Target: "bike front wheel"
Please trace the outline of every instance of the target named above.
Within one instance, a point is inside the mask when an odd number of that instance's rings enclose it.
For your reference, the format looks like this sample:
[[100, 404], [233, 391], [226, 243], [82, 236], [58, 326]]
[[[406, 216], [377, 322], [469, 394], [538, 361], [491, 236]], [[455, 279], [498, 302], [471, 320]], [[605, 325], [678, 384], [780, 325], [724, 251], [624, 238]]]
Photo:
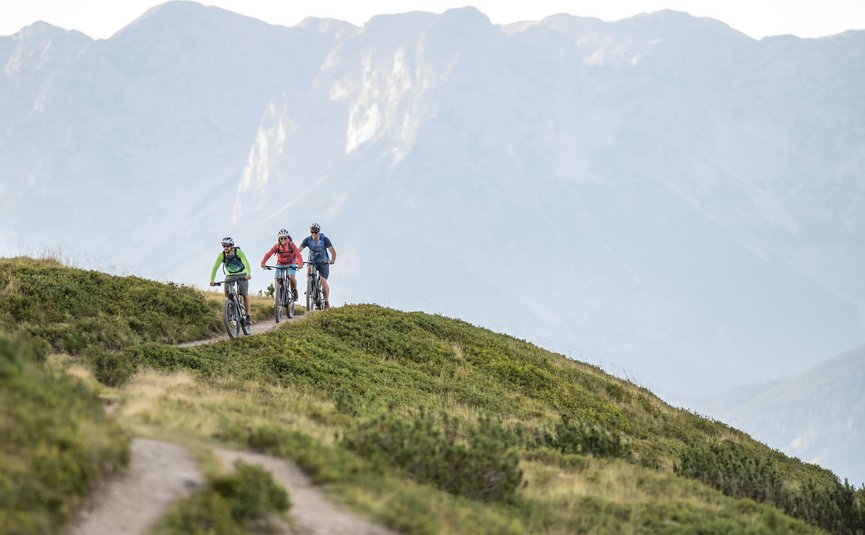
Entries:
[[274, 310], [274, 319], [276, 323], [280, 322], [282, 318], [282, 314], [283, 304], [285, 300], [285, 291], [282, 285], [280, 285], [277, 290], [275, 295]]
[[306, 311], [313, 311], [314, 284], [312, 279], [310, 278], [307, 283], [306, 296]]
[[242, 329], [244, 335], [251, 335], [251, 324], [246, 321], [245, 309], [242, 305], [238, 304], [238, 311], [240, 320], [239, 322]]
[[227, 299], [224, 305], [223, 314], [224, 324], [226, 331], [230, 338], [238, 337], [240, 332], [242, 321], [241, 317], [238, 311], [237, 303], [231, 299]]

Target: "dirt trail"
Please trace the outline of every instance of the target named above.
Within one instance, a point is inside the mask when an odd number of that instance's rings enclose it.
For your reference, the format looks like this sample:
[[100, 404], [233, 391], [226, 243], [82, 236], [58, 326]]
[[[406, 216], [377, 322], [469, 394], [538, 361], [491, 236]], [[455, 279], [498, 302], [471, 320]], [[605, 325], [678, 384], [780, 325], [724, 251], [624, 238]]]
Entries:
[[92, 498], [90, 506], [81, 511], [68, 533], [72, 535], [104, 535], [108, 534], [145, 535], [156, 520], [163, 515], [174, 501], [192, 492], [204, 483], [204, 478], [187, 449], [175, 444], [143, 438], [134, 438], [131, 445], [131, 462], [128, 471], [99, 489]]
[[[251, 327], [251, 332], [249, 336], [257, 335], [272, 331], [288, 322], [298, 320], [304, 316], [296, 316], [290, 319], [284, 319], [278, 324], [271, 318], [254, 322]], [[230, 339], [228, 335], [225, 333], [216, 337], [179, 344], [176, 347], [189, 347], [212, 344], [221, 341]], [[245, 337], [241, 333], [241, 338]]]
[[307, 535], [394, 535], [394, 533], [381, 526], [372, 523], [342, 508], [331, 501], [320, 491], [313, 486], [311, 480], [296, 465], [284, 459], [248, 452], [217, 448], [212, 451], [227, 466], [231, 466], [238, 459], [248, 464], [259, 465], [271, 473], [275, 481], [286, 489], [292, 502], [291, 514], [300, 533]]
[[[171, 443], [137, 437], [132, 442], [130, 468], [126, 473], [108, 483], [92, 496], [90, 506], [79, 512], [78, 518], [67, 532], [68, 535], [146, 535], [158, 519], [167, 512], [174, 501], [199, 489], [204, 483], [204, 478], [190, 454], [184, 447]], [[313, 486], [310, 479], [293, 463], [284, 459], [254, 453], [214, 447], [213, 452], [228, 469], [237, 460], [260, 466], [271, 473], [275, 481], [287, 490], [293, 505], [290, 512], [298, 533], [304, 535], [396, 535], [390, 531], [340, 507]], [[282, 533], [295, 533], [285, 524]]]
[[[67, 535], [145, 535], [159, 518], [166, 513], [174, 501], [199, 489], [205, 480], [195, 461], [185, 448], [176, 444], [144, 438], [132, 439], [130, 467], [126, 472], [98, 489], [67, 531]], [[253, 453], [214, 447], [212, 452], [229, 468], [237, 458], [248, 464], [260, 465], [271, 473], [275, 481], [286, 489], [293, 504], [291, 511], [295, 528], [303, 535], [341, 535], [345, 534], [372, 535], [390, 535], [394, 533], [338, 506], [312, 485], [311, 481], [296, 465], [284, 459]], [[297, 317], [276, 324], [272, 319], [253, 323], [252, 335], [269, 332], [288, 321], [296, 321], [304, 316]], [[227, 334], [215, 338], [180, 344], [181, 348], [213, 343], [227, 339]], [[283, 533], [291, 533], [289, 526], [283, 526]]]

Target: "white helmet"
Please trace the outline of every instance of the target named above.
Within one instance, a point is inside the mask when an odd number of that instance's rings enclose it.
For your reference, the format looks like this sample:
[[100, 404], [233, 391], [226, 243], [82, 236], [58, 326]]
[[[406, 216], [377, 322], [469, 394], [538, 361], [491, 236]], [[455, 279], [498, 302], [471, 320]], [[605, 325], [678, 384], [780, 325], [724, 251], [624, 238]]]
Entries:
[[319, 232], [321, 227], [320, 226], [318, 223], [312, 223], [310, 227], [310, 231], [313, 232]]
[[277, 236], [279, 238], [285, 237], [291, 240], [291, 236], [290, 235], [286, 229], [280, 229]]
[[221, 240], [222, 247], [229, 247], [227, 246], [234, 247], [235, 243], [232, 237], [226, 237]]

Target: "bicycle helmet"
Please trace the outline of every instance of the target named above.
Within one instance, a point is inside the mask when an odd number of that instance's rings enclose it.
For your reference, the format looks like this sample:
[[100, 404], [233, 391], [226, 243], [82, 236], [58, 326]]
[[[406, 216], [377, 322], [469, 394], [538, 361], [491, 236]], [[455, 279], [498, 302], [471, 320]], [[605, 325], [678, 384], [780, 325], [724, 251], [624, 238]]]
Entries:
[[310, 227], [310, 231], [313, 232], [320, 232], [320, 225], [317, 223], [313, 223]]
[[290, 235], [286, 229], [280, 229], [277, 235], [278, 239], [283, 237], [287, 238], [291, 241], [291, 237]]
[[226, 237], [221, 240], [222, 247], [234, 247], [235, 245], [234, 239], [230, 237]]

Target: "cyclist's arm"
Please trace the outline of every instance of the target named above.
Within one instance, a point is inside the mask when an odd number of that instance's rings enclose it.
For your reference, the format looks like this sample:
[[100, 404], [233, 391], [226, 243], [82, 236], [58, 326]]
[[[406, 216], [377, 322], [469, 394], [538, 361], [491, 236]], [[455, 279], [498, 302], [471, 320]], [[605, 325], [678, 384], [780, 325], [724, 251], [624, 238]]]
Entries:
[[303, 262], [302, 257], [300, 251], [296, 245], [292, 242], [290, 242], [290, 249], [293, 254], [294, 263], [301, 267], [303, 266]]
[[330, 257], [328, 263], [331, 264], [335, 263], [336, 257], [336, 252], [334, 248], [330, 239], [325, 236], [324, 239], [324, 244], [330, 254]]
[[276, 251], [278, 247], [278, 244], [274, 246], [267, 252], [265, 254], [261, 261], [261, 266], [264, 266], [266, 263], [273, 255]]
[[236, 251], [244, 266], [244, 268], [239, 274], [247, 275], [248, 278], [251, 278], [251, 274], [250, 265], [247, 259], [245, 254], [239, 247]]
[[220, 253], [217, 256], [216, 261], [213, 266], [210, 278], [210, 282], [212, 283], [215, 281], [215, 277], [218, 269], [220, 265], [223, 261], [223, 255], [224, 254]]

